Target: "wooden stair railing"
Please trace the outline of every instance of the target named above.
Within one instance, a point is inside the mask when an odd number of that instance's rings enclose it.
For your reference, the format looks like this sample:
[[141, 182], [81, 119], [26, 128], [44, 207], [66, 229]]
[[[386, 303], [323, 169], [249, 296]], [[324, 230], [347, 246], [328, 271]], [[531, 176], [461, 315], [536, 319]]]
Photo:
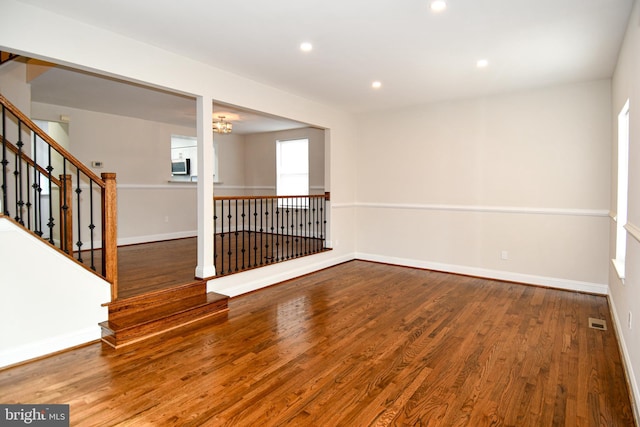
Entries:
[[0, 93], [0, 166], [0, 203], [1, 213], [50, 244], [86, 268], [100, 275], [111, 284], [111, 301], [117, 300], [118, 290], [117, 258], [116, 177], [115, 173], [103, 173], [98, 176], [40, 128]]
[[3, 63], [8, 62], [19, 57], [19, 55], [4, 51], [0, 51], [0, 65], [5, 64]]

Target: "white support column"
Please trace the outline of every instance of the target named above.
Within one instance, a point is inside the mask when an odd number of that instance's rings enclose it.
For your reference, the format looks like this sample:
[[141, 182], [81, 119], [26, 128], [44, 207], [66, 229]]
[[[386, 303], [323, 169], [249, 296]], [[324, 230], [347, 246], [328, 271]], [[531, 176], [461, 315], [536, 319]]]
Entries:
[[215, 276], [214, 254], [213, 201], [213, 186], [214, 164], [212, 121], [212, 97], [205, 96], [197, 98], [197, 134], [198, 146], [197, 150], [198, 160], [197, 207], [198, 241], [197, 266], [195, 272], [196, 278], [203, 278]]

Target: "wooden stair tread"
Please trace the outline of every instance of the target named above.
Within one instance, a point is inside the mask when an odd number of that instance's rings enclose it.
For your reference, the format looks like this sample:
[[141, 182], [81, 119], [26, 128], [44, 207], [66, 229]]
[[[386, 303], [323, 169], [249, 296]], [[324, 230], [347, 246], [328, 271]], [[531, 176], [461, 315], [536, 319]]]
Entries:
[[118, 348], [165, 332], [176, 328], [220, 314], [228, 310], [228, 296], [206, 291], [206, 284], [203, 280], [128, 298], [117, 300], [107, 304], [109, 312], [109, 320], [100, 323], [102, 330], [102, 340], [113, 347]]
[[127, 314], [122, 316], [117, 320], [109, 320], [105, 322], [110, 329], [115, 330], [121, 330], [162, 319], [166, 317], [198, 308], [204, 306], [220, 307], [221, 308], [226, 307], [228, 297], [211, 292], [206, 294], [193, 296], [163, 303], [163, 304], [152, 306], [146, 309], [133, 311]]
[[184, 298], [191, 296], [200, 295], [206, 293], [206, 282], [202, 281], [195, 281], [190, 283], [154, 291], [113, 301], [106, 304], [109, 308], [110, 313], [117, 311], [123, 308], [129, 308], [134, 306], [139, 307], [160, 303], [179, 298]]

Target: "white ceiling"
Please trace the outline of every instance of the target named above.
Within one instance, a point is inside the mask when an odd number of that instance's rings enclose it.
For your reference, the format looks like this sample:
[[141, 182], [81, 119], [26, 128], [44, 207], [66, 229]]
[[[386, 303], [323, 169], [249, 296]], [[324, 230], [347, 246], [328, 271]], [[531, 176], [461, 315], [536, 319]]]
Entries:
[[[120, 0], [98, 1], [74, 0], [20, 0], [27, 3], [107, 29], [314, 100], [351, 112], [399, 108], [443, 100], [472, 97], [538, 87], [611, 77], [630, 12], [633, 0], [448, 0], [448, 8], [438, 15], [430, 11], [429, 0], [240, 0], [223, 2], [216, 0]], [[61, 73], [37, 78], [33, 88], [35, 100], [64, 78]], [[186, 110], [190, 100], [172, 96], [182, 115], [195, 114]], [[299, 46], [305, 40], [314, 44], [311, 52], [301, 52]], [[488, 58], [489, 67], [476, 69], [476, 60]], [[373, 80], [382, 81], [382, 87], [376, 91], [370, 87]], [[127, 97], [129, 88], [120, 96]]]

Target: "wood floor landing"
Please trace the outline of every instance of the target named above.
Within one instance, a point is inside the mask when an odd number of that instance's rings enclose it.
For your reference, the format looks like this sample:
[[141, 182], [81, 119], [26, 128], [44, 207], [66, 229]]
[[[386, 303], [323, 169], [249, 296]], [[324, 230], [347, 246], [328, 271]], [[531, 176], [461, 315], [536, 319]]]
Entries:
[[71, 425], [92, 426], [295, 426], [537, 426], [634, 426], [629, 397], [613, 328], [598, 330], [588, 328], [588, 317], [603, 319], [612, 325], [606, 298], [602, 297], [358, 261], [353, 261], [231, 300], [229, 312], [204, 325], [194, 324], [114, 352], [97, 343], [32, 363], [0, 371], [0, 403], [69, 403]]
[[125, 298], [169, 288], [193, 282], [197, 260], [197, 238], [188, 238], [124, 246], [118, 248], [119, 292], [119, 298]]

